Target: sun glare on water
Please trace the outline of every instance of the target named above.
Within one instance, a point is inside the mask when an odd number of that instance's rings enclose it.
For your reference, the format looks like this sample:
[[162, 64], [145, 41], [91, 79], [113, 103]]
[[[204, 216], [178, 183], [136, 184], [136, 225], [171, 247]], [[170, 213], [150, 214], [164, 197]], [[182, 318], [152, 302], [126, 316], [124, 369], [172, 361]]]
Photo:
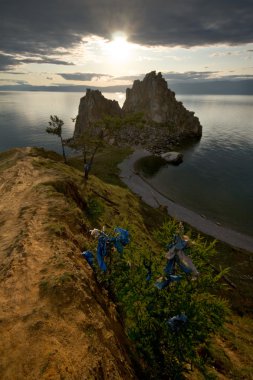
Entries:
[[106, 48], [105, 46], [106, 53], [108, 57], [111, 61], [117, 62], [121, 62], [128, 61], [130, 57], [131, 53], [131, 44], [127, 42], [127, 37], [125, 34], [121, 33], [115, 33], [112, 40], [111, 41], [106, 43]]

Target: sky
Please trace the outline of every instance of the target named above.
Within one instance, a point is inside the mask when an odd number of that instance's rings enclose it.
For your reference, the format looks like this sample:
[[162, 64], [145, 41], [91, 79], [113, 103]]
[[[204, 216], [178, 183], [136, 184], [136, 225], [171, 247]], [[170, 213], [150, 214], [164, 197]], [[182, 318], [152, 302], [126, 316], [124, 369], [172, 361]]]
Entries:
[[202, 92], [253, 93], [253, 0], [247, 0], [112, 0], [0, 0], [0, 90], [21, 90], [82, 91], [86, 88], [97, 88], [109, 91], [122, 91], [127, 87], [131, 87], [134, 79], [142, 79], [147, 72], [154, 71], [161, 72], [171, 88], [180, 92]]

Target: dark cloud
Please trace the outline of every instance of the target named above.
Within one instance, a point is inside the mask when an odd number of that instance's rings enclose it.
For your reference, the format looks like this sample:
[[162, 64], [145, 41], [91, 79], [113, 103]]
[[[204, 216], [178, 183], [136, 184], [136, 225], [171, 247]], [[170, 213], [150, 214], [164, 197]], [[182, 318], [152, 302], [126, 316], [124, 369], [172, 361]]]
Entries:
[[[39, 54], [49, 56], [54, 53], [57, 48], [69, 48], [80, 42], [83, 37], [92, 34], [109, 38], [112, 32], [118, 30], [126, 31], [131, 41], [147, 45], [167, 45], [174, 46], [179, 45], [187, 47], [220, 43], [237, 44], [253, 42], [253, 31], [252, 24], [253, 4], [252, 0], [214, 0], [210, 1], [196, 0], [155, 0], [95, 0], [45, 0], [40, 2], [32, 0], [1, 0], [1, 18], [0, 23], [1, 51], [10, 54]], [[10, 67], [12, 62], [3, 67], [3, 69]]]
[[26, 72], [9, 71], [5, 71], [6, 74], [17, 75], [25, 75], [28, 73]]
[[31, 63], [44, 64], [48, 64], [65, 65], [72, 65], [73, 63], [62, 60], [46, 57], [41, 56], [39, 57], [35, 56], [35, 58], [28, 58], [18, 59], [18, 62], [21, 63]]
[[63, 77], [66, 80], [71, 80], [86, 81], [90, 81], [93, 79], [99, 79], [103, 77], [107, 77], [109, 78], [113, 77], [107, 74], [86, 73], [59, 73], [59, 75]]
[[3, 71], [12, 69], [17, 63], [15, 58], [11, 56], [3, 54], [0, 54], [0, 71]]
[[[62, 60], [52, 58], [44, 56], [38, 56], [36, 53], [33, 58], [25, 58], [15, 57], [15, 55], [11, 55], [1, 54], [0, 52], [0, 71], [5, 71], [5, 72], [14, 68], [18, 66], [23, 63], [51, 64], [62, 65], [71, 65], [72, 63]], [[14, 71], [10, 73], [17, 74], [22, 74]]]

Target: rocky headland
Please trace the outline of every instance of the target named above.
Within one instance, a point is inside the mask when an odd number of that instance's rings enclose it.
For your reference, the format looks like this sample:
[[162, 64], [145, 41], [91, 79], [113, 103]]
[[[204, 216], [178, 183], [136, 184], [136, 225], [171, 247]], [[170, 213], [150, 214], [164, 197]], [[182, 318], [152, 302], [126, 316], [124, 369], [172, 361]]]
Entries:
[[85, 131], [97, 121], [108, 115], [110, 116], [123, 117], [136, 114], [142, 114], [144, 123], [142, 126], [124, 125], [117, 134], [115, 141], [121, 145], [125, 144], [139, 146], [147, 149], [152, 152], [157, 153], [165, 152], [174, 146], [187, 141], [197, 140], [201, 138], [202, 132], [202, 127], [198, 119], [193, 112], [187, 110], [182, 103], [176, 100], [175, 93], [169, 89], [167, 83], [160, 73], [153, 71], [146, 75], [142, 81], [135, 80], [132, 87], [126, 90], [126, 99], [121, 110], [118, 102], [106, 99], [99, 90], [88, 90], [85, 96], [81, 99], [74, 134], [75, 138], [85, 133]]

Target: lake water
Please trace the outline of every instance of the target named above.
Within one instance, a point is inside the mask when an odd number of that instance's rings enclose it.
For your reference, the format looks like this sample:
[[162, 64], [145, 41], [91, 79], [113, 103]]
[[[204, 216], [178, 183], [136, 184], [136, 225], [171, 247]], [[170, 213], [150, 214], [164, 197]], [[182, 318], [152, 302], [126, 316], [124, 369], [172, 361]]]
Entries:
[[[183, 102], [186, 108], [196, 113], [203, 127], [203, 136], [200, 142], [184, 150], [184, 163], [178, 166], [169, 166], [163, 167], [147, 180], [163, 194], [186, 207], [198, 212], [215, 221], [249, 235], [253, 236], [253, 96], [178, 95], [177, 99]], [[31, 146], [38, 146], [43, 147], [61, 152], [60, 142], [58, 138], [45, 132], [51, 114], [55, 114], [64, 120], [63, 137], [67, 138], [73, 136], [74, 123], [70, 120], [77, 115], [80, 98], [85, 94], [79, 93], [23, 92], [0, 92], [0, 152], [12, 147]], [[124, 95], [119, 93], [111, 94], [104, 93], [106, 97], [118, 100], [121, 106], [124, 100]]]
[[167, 165], [161, 169], [148, 180], [152, 185], [165, 195], [176, 202], [192, 210], [204, 215], [208, 218], [223, 225], [244, 233], [253, 236], [253, 96], [223, 96], [205, 95], [195, 96], [177, 96], [189, 110], [193, 110], [199, 118], [203, 128], [203, 135], [200, 142], [183, 150], [184, 162], [178, 166]]

